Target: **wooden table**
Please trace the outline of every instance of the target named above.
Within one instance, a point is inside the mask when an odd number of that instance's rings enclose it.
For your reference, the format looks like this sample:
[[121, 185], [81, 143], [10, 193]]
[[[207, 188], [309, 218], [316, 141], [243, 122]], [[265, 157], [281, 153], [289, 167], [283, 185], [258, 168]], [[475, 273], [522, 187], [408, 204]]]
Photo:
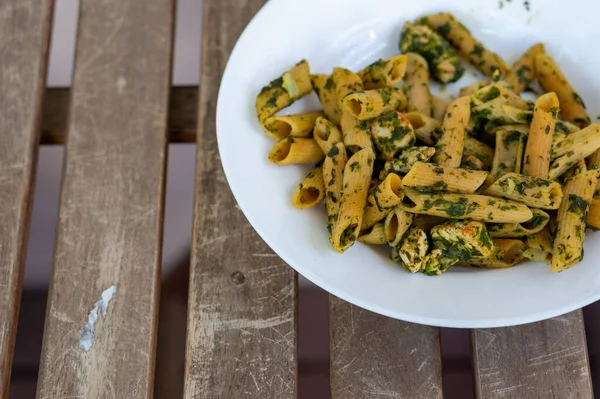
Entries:
[[[95, 398], [151, 398], [154, 377], [167, 142], [197, 142], [196, 192], [192, 252], [184, 398], [292, 398], [297, 396], [297, 276], [260, 239], [237, 208], [220, 166], [215, 135], [215, 108], [218, 87], [228, 56], [241, 31], [265, 0], [205, 0], [201, 86], [197, 88], [171, 88], [174, 0], [82, 0], [72, 90], [44, 90], [52, 9], [52, 0], [1, 0], [0, 11], [0, 399], [7, 399], [20, 299], [38, 144], [67, 142], [57, 235], [38, 386], [38, 399]], [[443, 398], [439, 329], [385, 318], [330, 297], [331, 394], [333, 398]], [[593, 398], [582, 311], [519, 327], [472, 330], [475, 389], [477, 398]], [[91, 310], [95, 308], [99, 321], [89, 320]]]

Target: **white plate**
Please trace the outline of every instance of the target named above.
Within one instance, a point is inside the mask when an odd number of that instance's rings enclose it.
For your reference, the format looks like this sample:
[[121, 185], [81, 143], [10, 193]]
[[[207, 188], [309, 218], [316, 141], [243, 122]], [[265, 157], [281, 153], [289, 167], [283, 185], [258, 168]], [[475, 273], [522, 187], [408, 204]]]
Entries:
[[[502, 9], [498, 0], [368, 0], [270, 0], [247, 27], [231, 55], [222, 81], [217, 108], [217, 134], [221, 158], [229, 184], [241, 208], [252, 225], [273, 250], [295, 269], [316, 284], [344, 300], [381, 314], [422, 324], [453, 327], [495, 327], [531, 322], [559, 315], [586, 305], [600, 298], [600, 233], [587, 232], [584, 262], [561, 274], [551, 274], [547, 264], [530, 263], [503, 270], [452, 268], [442, 277], [429, 277], [421, 274], [411, 275], [389, 259], [389, 250], [371, 247], [358, 243], [341, 255], [334, 252], [329, 245], [323, 208], [300, 211], [291, 206], [292, 195], [297, 185], [309, 170], [310, 166], [277, 167], [266, 160], [274, 142], [261, 131], [254, 109], [255, 96], [263, 86], [304, 57], [309, 61], [312, 72], [330, 73], [335, 65], [357, 70], [379, 58], [397, 54], [400, 28], [405, 21], [433, 12], [450, 11], [467, 26], [476, 37], [511, 63], [532, 44], [542, 40], [548, 53], [554, 57], [588, 105], [589, 114], [594, 121], [600, 113], [600, 78], [597, 71], [600, 66], [600, 25], [596, 23], [600, 5], [596, 0], [530, 0], [531, 12], [526, 10], [522, 0], [503, 1]], [[282, 111], [288, 113], [319, 109], [315, 94]], [[464, 78], [443, 93], [447, 97], [458, 92], [458, 87], [482, 78], [469, 69]]]

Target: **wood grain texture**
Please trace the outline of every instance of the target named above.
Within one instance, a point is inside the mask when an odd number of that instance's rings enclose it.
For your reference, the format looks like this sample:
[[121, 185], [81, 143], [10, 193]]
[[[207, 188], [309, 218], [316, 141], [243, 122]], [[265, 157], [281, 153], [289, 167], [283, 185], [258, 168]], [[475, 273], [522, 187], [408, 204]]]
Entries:
[[[37, 396], [44, 399], [73, 398], [151, 398], [153, 389], [163, 213], [168, 101], [171, 79], [172, 40], [174, 20], [173, 0], [81, 0], [72, 96], [54, 263], [46, 319]], [[117, 289], [103, 313], [101, 297], [112, 285]], [[86, 324], [95, 314], [98, 318], [93, 328]]]
[[[196, 137], [197, 121], [198, 87], [173, 87], [171, 89], [169, 109], [168, 132], [169, 141], [173, 143], [196, 143]], [[41, 144], [64, 144], [66, 138], [70, 92], [69, 88], [49, 88], [46, 92], [43, 110], [42, 129]]]
[[334, 296], [330, 296], [331, 393], [333, 399], [372, 398], [425, 399], [439, 399], [443, 398], [441, 359], [438, 328], [408, 323], [376, 314], [348, 303]]
[[32, 200], [32, 187], [35, 170], [45, 80], [52, 5], [52, 0], [1, 0], [0, 5], [0, 398], [7, 398], [21, 292], [21, 286]]
[[473, 355], [477, 398], [485, 399], [516, 398], [523, 399], [564, 398], [589, 399], [593, 397], [586, 341], [582, 312], [578, 310], [567, 314], [540, 322], [513, 327], [493, 329], [477, 329], [472, 331]]
[[238, 208], [226, 182], [219, 159], [215, 131], [215, 111], [218, 88], [228, 55], [243, 29], [265, 0], [205, 0], [201, 85], [199, 99], [199, 116], [195, 210], [192, 246], [185, 390], [185, 398], [294, 398], [297, 392], [296, 331], [297, 278], [295, 272], [274, 254], [251, 227]]

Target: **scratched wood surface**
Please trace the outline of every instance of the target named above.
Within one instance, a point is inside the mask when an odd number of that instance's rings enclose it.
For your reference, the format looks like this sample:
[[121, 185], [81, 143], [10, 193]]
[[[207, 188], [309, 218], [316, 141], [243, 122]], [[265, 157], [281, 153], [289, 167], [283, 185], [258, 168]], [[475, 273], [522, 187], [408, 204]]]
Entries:
[[171, 75], [172, 44], [174, 4], [172, 0], [82, 0], [81, 4], [66, 154], [53, 270], [47, 310], [37, 398], [150, 398], [153, 388], [162, 234], [167, 115]]
[[403, 399], [439, 399], [443, 398], [441, 358], [438, 328], [413, 324], [385, 317], [352, 305], [334, 296], [330, 296], [330, 313], [331, 393], [333, 399], [374, 398], [384, 397]]
[[[169, 109], [168, 130], [169, 141], [173, 143], [196, 143], [198, 92], [198, 87], [185, 87], [174, 87], [171, 89]], [[49, 88], [46, 92], [43, 109], [41, 144], [64, 144], [66, 137], [70, 90], [67, 88]]]
[[483, 399], [517, 398], [524, 399], [558, 398], [563, 399], [592, 399], [593, 395], [582, 311], [578, 311], [540, 322], [515, 327], [492, 329], [477, 329], [472, 332], [475, 380], [477, 397]]
[[264, 0], [205, 0], [201, 85], [199, 100], [199, 116], [195, 211], [192, 246], [185, 389], [185, 398], [294, 398], [297, 390], [296, 329], [297, 280], [295, 272], [274, 254], [251, 227], [237, 207], [225, 179], [219, 160], [215, 132], [215, 110], [218, 87], [228, 55], [243, 28], [264, 2]]
[[0, 4], [0, 398], [7, 398], [21, 293], [22, 274], [27, 246], [27, 240], [32, 200], [32, 185], [34, 177], [45, 80], [52, 5], [52, 0], [2, 0]]

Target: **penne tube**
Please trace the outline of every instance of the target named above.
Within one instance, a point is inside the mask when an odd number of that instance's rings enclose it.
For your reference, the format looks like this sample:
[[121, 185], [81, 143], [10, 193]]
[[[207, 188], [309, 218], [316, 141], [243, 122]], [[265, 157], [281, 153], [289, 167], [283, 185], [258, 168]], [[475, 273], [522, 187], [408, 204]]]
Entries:
[[569, 268], [583, 259], [583, 245], [585, 238], [585, 231], [588, 213], [598, 179], [596, 171], [587, 171], [576, 176], [566, 182], [564, 190], [564, 199], [558, 212], [557, 223], [557, 229], [554, 240], [552, 258], [552, 264], [551, 269], [553, 273], [559, 272]]
[[525, 136], [521, 131], [513, 129], [510, 125], [501, 127], [504, 129], [499, 129], [495, 131], [496, 139], [496, 145], [490, 173], [488, 177], [487, 183], [491, 184], [502, 176], [508, 173], [520, 173], [524, 149]]
[[566, 172], [562, 177], [563, 181], [567, 181], [565, 180], [568, 179], [572, 178], [576, 175], [588, 171], [587, 166], [584, 159], [583, 161], [583, 159], [579, 161]]
[[436, 216], [420, 214], [414, 216], [413, 225], [429, 233], [433, 227], [437, 225], [442, 224], [448, 221], [448, 219]]
[[321, 164], [318, 164], [303, 180], [296, 189], [292, 201], [293, 206], [299, 209], [307, 209], [320, 203], [325, 197], [325, 187], [323, 175], [323, 169]]
[[505, 80], [512, 88], [515, 93], [519, 94], [525, 90], [533, 81], [536, 75], [536, 56], [539, 54], [544, 54], [545, 50], [542, 43], [537, 43], [529, 48], [516, 62], [506, 76]]
[[327, 118], [336, 125], [340, 126], [341, 110], [339, 107], [339, 102], [336, 94], [334, 81], [332, 76], [321, 74], [310, 75], [313, 88], [319, 98], [325, 114]]
[[483, 80], [471, 84], [460, 89], [459, 94], [460, 97], [471, 96], [475, 93], [482, 88], [487, 86], [491, 83], [487, 80]]
[[369, 230], [375, 224], [384, 219], [390, 211], [402, 201], [404, 195], [401, 190], [402, 186], [402, 179], [394, 173], [390, 173], [377, 187], [368, 197], [363, 216], [361, 231]]
[[398, 245], [413, 222], [414, 218], [413, 214], [405, 211], [401, 207], [397, 206], [387, 215], [384, 221], [384, 229], [387, 242], [390, 246], [395, 247]]
[[399, 47], [402, 53], [414, 52], [419, 54], [425, 58], [429, 65], [429, 70], [432, 76], [438, 81], [442, 83], [448, 83], [455, 82], [463, 76], [464, 72], [464, 68], [454, 50], [440, 35], [425, 25], [413, 25], [407, 22], [402, 29]]
[[422, 269], [429, 247], [427, 235], [424, 231], [412, 226], [406, 234], [399, 247], [393, 247], [391, 259], [402, 264], [404, 268], [412, 273], [418, 272]]
[[274, 147], [269, 156], [269, 160], [278, 165], [286, 165], [308, 163], [315, 163], [323, 159], [325, 155], [315, 140], [311, 138], [295, 138], [292, 136], [288, 136], [288, 137], [280, 139]]
[[402, 54], [385, 59], [381, 59], [369, 65], [359, 72], [358, 75], [362, 80], [365, 89], [369, 90], [388, 87], [395, 87], [404, 77], [406, 72], [408, 60], [407, 55]]
[[445, 257], [453, 259], [457, 261], [466, 261], [474, 257], [488, 258], [492, 253], [493, 249], [492, 240], [484, 223], [477, 221], [472, 221], [452, 220], [432, 228], [431, 235], [434, 246], [442, 250]]
[[536, 234], [526, 235], [526, 246], [527, 248], [524, 252], [524, 257], [531, 260], [551, 264], [552, 260], [553, 244], [549, 228], [546, 227]]
[[[549, 171], [549, 178], [553, 179], [557, 179], [570, 169], [572, 167], [577, 165], [581, 161], [591, 155], [600, 148], [600, 139], [597, 135], [600, 130], [600, 125], [590, 125], [592, 128], [592, 134], [589, 140], [587, 140], [582, 143], [577, 144], [568, 152], [564, 155], [554, 160]], [[579, 133], [574, 133], [571, 135], [575, 135]]]
[[359, 121], [352, 113], [342, 106], [342, 99], [346, 96], [356, 91], [362, 91], [364, 88], [360, 77], [347, 69], [339, 68], [334, 68], [333, 77], [336, 95], [338, 99], [338, 106], [341, 112], [340, 123], [344, 143], [347, 149], [355, 152], [365, 148], [371, 148], [372, 144], [370, 136], [370, 124], [366, 121]]
[[420, 20], [436, 31], [452, 44], [457, 49], [459, 54], [466, 59], [475, 67], [487, 76], [492, 77], [494, 71], [499, 70], [503, 75], [510, 70], [501, 57], [487, 49], [478, 41], [472, 36], [470, 32], [449, 13], [439, 13], [424, 17]]
[[466, 130], [470, 115], [470, 109], [471, 99], [468, 97], [461, 97], [454, 101], [448, 106], [442, 125], [442, 134], [436, 145], [436, 153], [433, 159], [439, 166], [460, 167], [466, 135]]
[[313, 135], [314, 139], [322, 150], [325, 155], [330, 151], [332, 147], [338, 143], [342, 142], [342, 135], [338, 128], [330, 121], [323, 117], [319, 117], [316, 121], [314, 126]]
[[543, 89], [547, 92], [554, 92], [558, 98], [561, 108], [561, 113], [562, 117], [580, 127], [585, 127], [590, 123], [590, 119], [586, 112], [585, 105], [582, 99], [575, 91], [555, 62], [551, 57], [545, 54], [538, 54], [535, 59], [536, 71], [536, 75], [539, 82]]
[[[330, 235], [333, 230], [333, 226], [337, 220], [339, 207], [343, 185], [343, 173], [348, 159], [345, 147], [341, 141], [332, 146], [324, 160], [323, 165], [323, 174], [326, 193], [326, 203], [325, 205], [327, 217], [327, 225]], [[330, 236], [332, 242], [333, 238]]]
[[465, 139], [463, 153], [463, 159], [470, 157], [474, 157], [480, 160], [482, 164], [482, 169], [486, 170], [490, 168], [492, 164], [494, 155], [494, 149], [490, 147], [484, 143], [476, 139], [471, 136], [467, 135]]
[[445, 217], [451, 219], [470, 219], [488, 222], [503, 223], [520, 223], [525, 222], [531, 219], [533, 215], [531, 210], [525, 205], [517, 202], [488, 196], [471, 194], [455, 194], [447, 193], [423, 194], [413, 189], [405, 188], [404, 190], [405, 196], [404, 200], [399, 206], [405, 210], [412, 213], [423, 214]]
[[553, 136], [557, 117], [559, 109], [559, 104], [558, 99], [555, 93], [548, 93], [539, 97], [536, 102], [532, 121], [525, 150], [525, 159], [523, 165], [523, 173], [532, 176], [547, 179], [550, 167], [550, 156]]
[[262, 88], [256, 99], [256, 110], [258, 118], [262, 122], [266, 118], [273, 115], [278, 111], [288, 106], [296, 100], [312, 91], [312, 84], [310, 78], [310, 71], [309, 66], [306, 60], [302, 60], [288, 71], [278, 78], [272, 81], [266, 86]]
[[385, 177], [388, 173], [393, 172], [399, 174], [407, 174], [416, 162], [427, 162], [432, 158], [435, 153], [435, 149], [432, 147], [410, 147], [402, 152], [398, 157], [385, 163], [384, 168], [381, 172], [380, 179]]
[[407, 62], [405, 78], [404, 77], [406, 98], [408, 103], [407, 110], [411, 112], [417, 112], [426, 115], [430, 115], [431, 111], [431, 99], [429, 81], [429, 69], [426, 59], [416, 53], [407, 53]]
[[492, 237], [501, 238], [522, 237], [532, 235], [539, 232], [549, 223], [550, 217], [546, 212], [538, 209], [531, 209], [532, 215], [533, 215], [531, 219], [525, 222], [519, 223], [488, 223], [487, 226]]
[[563, 119], [562, 119], [559, 114], [559, 118], [557, 119], [555, 129], [555, 133], [561, 133], [566, 135], [572, 133], [574, 133], [580, 130], [581, 130], [581, 128], [574, 124]]
[[384, 222], [380, 221], [374, 225], [369, 229], [361, 233], [362, 234], [358, 237], [358, 241], [365, 244], [376, 245], [382, 245], [387, 243], [385, 232]]
[[401, 90], [394, 88], [382, 88], [350, 93], [342, 99], [342, 105], [346, 111], [350, 112], [354, 117], [362, 121], [374, 118], [387, 112], [398, 109], [404, 109], [407, 103], [404, 95]]
[[437, 130], [442, 124], [436, 119], [421, 113], [415, 112], [409, 112], [404, 114], [404, 115], [408, 120], [413, 128], [416, 138], [427, 145], [432, 146], [438, 141], [437, 133], [438, 134]]
[[522, 262], [524, 258], [525, 245], [522, 241], [513, 239], [492, 239], [493, 243], [494, 249], [491, 255], [487, 258], [472, 258], [467, 262], [470, 266], [489, 268], [505, 268], [512, 267]]
[[590, 209], [588, 214], [587, 223], [590, 226], [595, 229], [600, 229], [600, 200], [598, 199], [592, 199]]
[[586, 149], [591, 148], [596, 148], [600, 147], [600, 124], [591, 124], [583, 129], [567, 135], [561, 140], [552, 144], [552, 154], [551, 158], [555, 159], [567, 154], [572, 151], [577, 152], [585, 152]]
[[558, 209], [562, 200], [562, 189], [560, 184], [555, 181], [514, 173], [508, 173], [502, 176], [484, 191], [485, 195], [500, 197], [521, 202], [532, 208], [551, 209]]
[[443, 119], [446, 112], [447, 106], [448, 108], [448, 103], [444, 100], [437, 96], [433, 95], [431, 97], [432, 108], [431, 111], [431, 116], [441, 122]]
[[265, 118], [263, 125], [267, 133], [273, 138], [277, 140], [288, 136], [301, 137], [311, 137], [317, 118], [321, 117], [325, 115], [322, 111], [316, 111], [299, 114], [282, 116], [274, 116]]
[[488, 173], [483, 171], [466, 170], [458, 168], [444, 167], [429, 163], [417, 162], [413, 166], [409, 172], [404, 178], [403, 185], [414, 189], [422, 193], [432, 193], [442, 191], [471, 194], [476, 192], [486, 179]]
[[527, 101], [504, 86], [499, 83], [491, 83], [476, 90], [470, 97], [472, 102], [476, 107], [485, 104], [489, 104], [498, 108], [503, 105], [507, 105], [524, 110], [528, 109]]
[[374, 143], [377, 148], [382, 159], [387, 160], [391, 160], [402, 150], [413, 146], [416, 140], [414, 131], [412, 125], [404, 115], [397, 111], [389, 111], [374, 119], [371, 123], [371, 135]]
[[343, 174], [343, 184], [337, 219], [333, 227], [332, 242], [334, 249], [338, 252], [343, 252], [353, 245], [359, 235], [363, 218], [363, 211], [366, 204], [375, 155], [371, 149], [367, 148], [355, 153], [347, 162]]

